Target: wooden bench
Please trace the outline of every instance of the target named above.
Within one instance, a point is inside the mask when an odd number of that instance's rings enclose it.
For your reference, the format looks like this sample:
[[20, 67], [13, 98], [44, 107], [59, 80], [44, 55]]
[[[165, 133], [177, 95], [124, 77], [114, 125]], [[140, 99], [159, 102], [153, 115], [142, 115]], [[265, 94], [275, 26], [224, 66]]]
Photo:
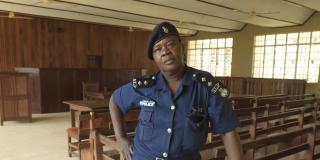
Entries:
[[[305, 100], [295, 100], [295, 104], [299, 104], [299, 106], [304, 106], [299, 108], [294, 108], [290, 110], [282, 110], [282, 106], [272, 106], [271, 109], [269, 105], [259, 107], [238, 109], [234, 110], [241, 115], [246, 115], [250, 114], [249, 118], [240, 120], [240, 128], [248, 127], [250, 129], [238, 131], [239, 136], [242, 141], [250, 139], [253, 140], [261, 136], [267, 136], [274, 133], [278, 131], [285, 131], [289, 128], [301, 128], [305, 125], [310, 123], [315, 122], [316, 118], [315, 113], [318, 108], [317, 103], [313, 100]], [[222, 141], [219, 135], [214, 135], [211, 139], [201, 150], [206, 150], [221, 146], [222, 146]], [[280, 112], [276, 114], [269, 114], [270, 110], [276, 107], [278, 111], [283, 111], [285, 112]], [[259, 112], [264, 113], [259, 116], [258, 115]], [[274, 121], [271, 125], [270, 121]], [[311, 105], [305, 105], [307, 104], [313, 104]]]
[[[242, 143], [242, 147], [245, 154], [243, 155], [245, 155], [244, 159], [249, 160], [254, 160], [252, 159], [259, 160], [263, 160], [278, 159], [290, 156], [296, 154], [300, 152], [305, 151], [303, 155], [304, 159], [307, 160], [311, 160], [315, 157], [317, 157], [317, 155], [314, 156], [314, 148], [316, 140], [316, 132], [318, 132], [319, 128], [319, 124], [315, 124], [311, 126], [290, 131], [274, 135]], [[308, 140], [304, 141], [301, 141], [301, 142], [282, 150], [266, 155], [264, 155], [260, 157], [255, 157], [254, 152], [251, 151], [254, 150], [271, 145], [273, 145], [277, 143], [290, 141], [296, 138], [301, 138], [302, 136], [306, 136]], [[226, 155], [225, 148], [221, 147], [216, 150], [216, 152], [215, 157], [210, 159], [213, 160], [220, 160], [225, 159]]]

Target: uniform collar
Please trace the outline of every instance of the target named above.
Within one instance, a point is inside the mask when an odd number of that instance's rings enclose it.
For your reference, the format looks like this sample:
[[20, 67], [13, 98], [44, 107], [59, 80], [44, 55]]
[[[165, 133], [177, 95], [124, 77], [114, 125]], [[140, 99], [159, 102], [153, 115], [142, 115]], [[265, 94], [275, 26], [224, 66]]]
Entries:
[[[164, 91], [169, 90], [169, 89], [166, 82], [164, 77], [162, 73], [159, 70], [156, 74], [156, 83], [155, 87], [157, 90], [161, 90]], [[192, 85], [193, 79], [192, 80], [193, 71], [192, 73], [192, 68], [191, 68], [187, 66], [185, 66], [185, 71], [183, 77], [182, 83], [183, 87]]]

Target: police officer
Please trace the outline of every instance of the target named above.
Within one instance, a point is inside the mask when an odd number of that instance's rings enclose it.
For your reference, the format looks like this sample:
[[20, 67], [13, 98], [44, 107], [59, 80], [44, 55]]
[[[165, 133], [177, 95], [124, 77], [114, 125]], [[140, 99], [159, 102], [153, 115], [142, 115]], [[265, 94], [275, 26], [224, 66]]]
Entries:
[[[147, 52], [149, 59], [153, 60], [159, 69], [159, 72], [135, 79], [130, 83], [118, 88], [113, 94], [109, 106], [116, 137], [118, 142], [122, 148], [122, 152], [127, 160], [200, 160], [201, 158], [199, 151], [201, 147], [205, 143], [209, 129], [216, 134], [221, 134], [229, 159], [234, 160], [241, 159], [242, 155], [239, 139], [237, 134], [234, 129], [238, 126], [239, 122], [235, 114], [232, 110], [229, 104], [227, 91], [210, 73], [192, 68], [187, 66], [184, 61], [183, 48], [180, 37], [177, 30], [171, 23], [164, 22], [157, 25], [150, 35]], [[125, 135], [123, 124], [123, 116], [131, 109], [136, 106], [141, 108], [138, 124], [135, 131], [135, 136], [132, 144]]]

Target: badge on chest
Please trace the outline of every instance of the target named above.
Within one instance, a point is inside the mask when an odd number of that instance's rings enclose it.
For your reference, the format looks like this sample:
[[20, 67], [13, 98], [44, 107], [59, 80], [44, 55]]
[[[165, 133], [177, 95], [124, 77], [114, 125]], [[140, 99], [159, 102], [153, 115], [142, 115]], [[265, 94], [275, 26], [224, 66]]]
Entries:
[[139, 106], [144, 107], [154, 107], [156, 103], [154, 102], [156, 101], [148, 100], [142, 100], [139, 102]]

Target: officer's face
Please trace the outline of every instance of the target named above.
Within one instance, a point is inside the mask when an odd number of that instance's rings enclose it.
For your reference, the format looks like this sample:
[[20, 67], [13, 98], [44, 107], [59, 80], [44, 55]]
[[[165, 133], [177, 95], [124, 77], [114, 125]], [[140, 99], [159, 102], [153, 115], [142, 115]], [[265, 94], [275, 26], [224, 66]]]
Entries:
[[178, 37], [172, 36], [168, 36], [155, 44], [153, 48], [153, 57], [155, 62], [161, 71], [172, 71], [184, 66], [182, 51], [182, 47], [181, 44], [177, 38]]

